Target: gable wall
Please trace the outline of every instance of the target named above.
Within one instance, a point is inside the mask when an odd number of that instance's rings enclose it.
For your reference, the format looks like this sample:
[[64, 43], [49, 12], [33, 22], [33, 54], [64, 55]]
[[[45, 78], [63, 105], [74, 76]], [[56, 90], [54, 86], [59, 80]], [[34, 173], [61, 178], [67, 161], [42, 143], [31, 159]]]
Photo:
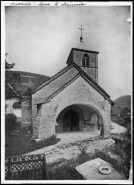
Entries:
[[110, 103], [106, 100], [105, 100], [103, 96], [99, 93], [91, 86], [81, 77], [78, 77], [77, 79], [68, 86], [62, 91], [54, 97], [53, 98], [49, 103], [43, 103], [42, 105], [41, 116], [40, 120], [35, 119], [34, 124], [38, 125], [38, 138], [46, 138], [51, 136], [55, 134], [55, 125], [57, 124], [56, 120], [61, 111], [65, 108], [71, 105], [76, 104], [87, 105], [85, 106], [93, 107], [101, 116], [103, 120], [104, 124], [105, 135], [109, 135], [110, 131], [110, 117], [111, 107]]
[[64, 104], [72, 104], [74, 102], [81, 102], [85, 103], [86, 101], [86, 104], [91, 102], [97, 106], [97, 107], [101, 107], [101, 102], [105, 101], [104, 100], [104, 97], [96, 90], [90, 85], [80, 76], [72, 83], [68, 86], [61, 92], [54, 97], [50, 103], [54, 102], [54, 104], [59, 101], [60, 102], [62, 102]]

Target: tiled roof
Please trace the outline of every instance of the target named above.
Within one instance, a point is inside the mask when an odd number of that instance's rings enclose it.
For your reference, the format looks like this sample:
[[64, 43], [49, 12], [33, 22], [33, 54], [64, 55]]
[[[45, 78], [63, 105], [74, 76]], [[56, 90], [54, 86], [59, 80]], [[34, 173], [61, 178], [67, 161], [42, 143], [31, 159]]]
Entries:
[[5, 85], [5, 94], [6, 98], [10, 97], [11, 98], [20, 98], [21, 96], [20, 95], [15, 88], [11, 86], [12, 85], [6, 82]]
[[89, 52], [98, 54], [100, 52], [96, 51], [93, 51], [84, 49], [76, 48], [72, 48], [69, 55], [66, 63], [68, 64], [69, 59], [73, 51], [73, 50], [80, 51]]
[[41, 85], [34, 90], [31, 94], [35, 93], [37, 91], [46, 85], [47, 85], [54, 80], [67, 71], [73, 66], [71, 65], [69, 66], [68, 66], [63, 69], [57, 73], [52, 77]]
[[79, 76], [81, 75], [85, 80], [101, 94], [112, 104], [113, 104], [112, 99], [111, 101], [110, 97], [97, 83], [83, 71], [80, 67], [73, 63], [69, 66], [68, 66], [55, 75], [46, 82], [44, 83], [35, 90], [32, 94], [33, 94], [43, 88], [43, 94], [39, 97], [38, 98], [37, 102], [44, 102], [48, 100], [54, 96], [54, 95], [58, 93], [63, 89], [71, 82]]
[[16, 108], [21, 108], [21, 102], [14, 102], [13, 106], [11, 107]]
[[21, 100], [19, 101], [22, 102], [32, 99], [31, 98], [31, 96], [22, 96]]

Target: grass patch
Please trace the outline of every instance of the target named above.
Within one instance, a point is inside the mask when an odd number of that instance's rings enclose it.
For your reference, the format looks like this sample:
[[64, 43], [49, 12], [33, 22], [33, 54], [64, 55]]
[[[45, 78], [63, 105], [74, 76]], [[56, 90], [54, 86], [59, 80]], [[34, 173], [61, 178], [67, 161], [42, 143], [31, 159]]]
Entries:
[[5, 157], [17, 156], [20, 155], [31, 152], [35, 150], [40, 149], [44, 147], [56, 144], [61, 139], [56, 138], [56, 136], [52, 136], [52, 137], [46, 140], [44, 140], [38, 143], [32, 142], [31, 141], [32, 133], [28, 134], [27, 130], [25, 129], [21, 131], [16, 135], [12, 135], [6, 134], [5, 137], [5, 145], [6, 143], [5, 152]]
[[48, 166], [48, 170], [49, 180], [85, 180], [81, 174], [79, 174], [75, 168], [77, 166], [85, 162], [96, 158], [96, 156], [92, 154], [86, 153], [82, 152], [84, 153], [80, 153], [77, 158], [72, 159], [68, 160], [64, 159], [64, 158], [59, 161], [52, 164], [49, 164]]

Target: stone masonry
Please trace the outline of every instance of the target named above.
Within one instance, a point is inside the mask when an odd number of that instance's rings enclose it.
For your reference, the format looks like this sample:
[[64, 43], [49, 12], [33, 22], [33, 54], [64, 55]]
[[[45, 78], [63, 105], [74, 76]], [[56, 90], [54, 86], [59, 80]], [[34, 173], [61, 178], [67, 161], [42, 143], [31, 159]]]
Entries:
[[[70, 57], [67, 62], [68, 62], [68, 65], [72, 64], [70, 63], [75, 63], [87, 74], [97, 83], [98, 83], [98, 52], [94, 52], [88, 51], [86, 50], [82, 51], [75, 49], [73, 49], [70, 55]], [[89, 61], [90, 59], [89, 64], [90, 62], [89, 67], [86, 67], [82, 66], [82, 60], [83, 56], [86, 52], [87, 53], [89, 57]]]
[[[67, 62], [67, 67], [66, 67], [36, 89], [31, 95], [31, 99], [22, 102], [22, 128], [31, 124], [33, 128], [33, 137], [40, 139], [45, 139], [50, 137], [56, 134], [56, 130], [63, 132], [63, 118], [66, 110], [73, 109], [78, 116], [79, 126], [80, 131], [93, 131], [94, 126], [90, 124], [92, 114], [96, 114], [100, 122], [100, 135], [106, 138], [110, 138], [110, 132], [111, 110], [111, 106], [113, 103], [109, 96], [98, 84], [98, 52], [72, 48], [69, 56]], [[84, 54], [89, 57], [89, 66], [83, 66], [82, 61]]]
[[[90, 86], [89, 85], [82, 77], [78, 77], [78, 78], [61, 92], [54, 97], [50, 102], [40, 102], [41, 106], [40, 107], [40, 115], [33, 118], [33, 127], [35, 127], [34, 136], [35, 136], [41, 139], [43, 138], [47, 138], [53, 135], [55, 135], [55, 125], [57, 124], [56, 120], [61, 111], [67, 107], [71, 105], [79, 104], [80, 105], [85, 105], [91, 107], [93, 107], [99, 114], [102, 119], [102, 121], [101, 134], [105, 137], [109, 137], [110, 135], [110, 119], [111, 105], [109, 101], [108, 101], [100, 94]], [[39, 105], [34, 105], [36, 104], [36, 100], [38, 100], [38, 96], [40, 99], [42, 95], [43, 97], [43, 88], [41, 91], [32, 95], [32, 101], [34, 104], [33, 106], [37, 106]]]
[[22, 120], [21, 129], [23, 129], [25, 127], [31, 126], [32, 122], [31, 118], [32, 120], [32, 113], [31, 106], [32, 108], [31, 103], [31, 99], [24, 101], [21, 102], [22, 116]]

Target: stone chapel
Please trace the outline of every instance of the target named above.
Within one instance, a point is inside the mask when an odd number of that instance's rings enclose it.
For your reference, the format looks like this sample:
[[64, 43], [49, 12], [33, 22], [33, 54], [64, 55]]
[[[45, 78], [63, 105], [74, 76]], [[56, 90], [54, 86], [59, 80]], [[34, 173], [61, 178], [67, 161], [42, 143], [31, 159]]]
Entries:
[[53, 76], [47, 81], [41, 85], [31, 93], [29, 98], [24, 100], [21, 104], [22, 110], [22, 128], [31, 125], [33, 129], [33, 137], [40, 139], [45, 139], [57, 134], [57, 133], [72, 132], [93, 132], [98, 129], [100, 129], [100, 135], [106, 138], [110, 137], [111, 108], [113, 102], [108, 94], [99, 86], [98, 81], [98, 56], [99, 52], [95, 51], [91, 51], [85, 46], [83, 42], [82, 37], [80, 37], [80, 45], [76, 48], [72, 48], [66, 62], [67, 66], [63, 69]]

